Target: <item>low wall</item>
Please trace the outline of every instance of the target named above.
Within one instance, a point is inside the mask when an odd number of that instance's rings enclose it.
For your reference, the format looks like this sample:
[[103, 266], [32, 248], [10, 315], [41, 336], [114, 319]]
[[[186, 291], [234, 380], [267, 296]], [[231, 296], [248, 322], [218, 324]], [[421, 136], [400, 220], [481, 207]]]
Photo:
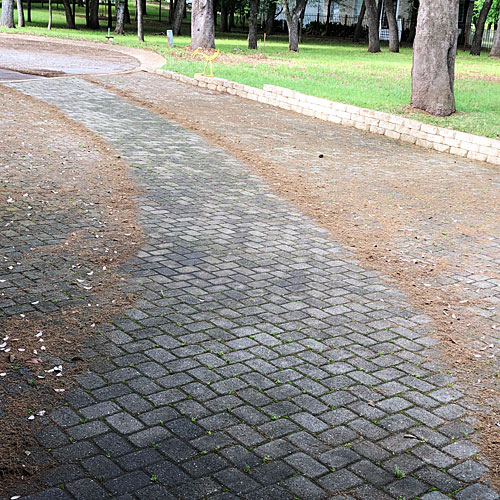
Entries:
[[267, 84], [261, 89], [219, 78], [205, 76], [198, 74], [192, 78], [167, 70], [156, 69], [149, 71], [181, 82], [216, 91], [227, 93], [285, 109], [333, 123], [356, 128], [438, 151], [489, 163], [500, 165], [500, 141], [485, 137], [435, 126], [399, 116], [340, 103], [312, 96], [285, 88]]

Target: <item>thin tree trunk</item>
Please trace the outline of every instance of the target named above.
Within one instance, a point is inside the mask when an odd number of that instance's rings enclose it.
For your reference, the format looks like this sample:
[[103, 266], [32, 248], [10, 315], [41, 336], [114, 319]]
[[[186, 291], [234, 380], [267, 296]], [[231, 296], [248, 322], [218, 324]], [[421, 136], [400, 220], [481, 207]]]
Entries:
[[22, 0], [17, 0], [18, 21], [18, 27], [25, 27], [25, 23], [24, 12], [22, 2]]
[[136, 10], [137, 20], [137, 32], [138, 40], [142, 42], [144, 42], [143, 21], [143, 1], [141, 0], [137, 0], [137, 6]]
[[[459, 47], [464, 44], [465, 30], [465, 23], [470, 4], [470, 0], [464, 0], [464, 8], [463, 6], [464, 12], [464, 16], [465, 16], [463, 28], [459, 34], [458, 39], [457, 46]], [[459, 27], [460, 29], [460, 25], [459, 23]]]
[[228, 32], [228, 13], [227, 6], [226, 4], [227, 0], [223, 0], [221, 3], [221, 32]]
[[493, 2], [493, 0], [485, 0], [480, 12], [479, 17], [477, 22], [474, 36], [470, 52], [471, 55], [480, 55], [481, 51], [485, 23], [490, 9]]
[[32, 22], [31, 17], [31, 0], [27, 0], [27, 22], [30, 23]]
[[173, 20], [174, 16], [175, 6], [174, 0], [170, 0], [169, 5], [169, 22], [172, 26], [173, 24]]
[[63, 5], [65, 10], [65, 13], [67, 28], [71, 29], [75, 29], [75, 25], [74, 21], [73, 14], [71, 7], [70, 0], [62, 0]]
[[49, 17], [48, 24], [48, 30], [51, 30], [52, 26], [52, 0], [48, 0]]
[[231, 31], [235, 26], [235, 12], [234, 7], [232, 7], [229, 13], [229, 30], [227, 31], [231, 32]]
[[248, 43], [248, 48], [253, 50], [257, 50], [257, 17], [259, 0], [249, 0], [249, 5], [250, 9], [248, 22], [249, 26]]
[[130, 12], [128, 2], [128, 0], [125, 0], [125, 5], [124, 20], [125, 24], [130, 24], [131, 22]]
[[[458, 16], [459, 0], [422, 0], [420, 4], [416, 34], [413, 51], [412, 86], [411, 106], [437, 116], [448, 116], [456, 111], [454, 92], [455, 62], [458, 32], [457, 20]], [[436, 15], [437, 11], [441, 15]]]
[[181, 34], [182, 21], [186, 0], [177, 0], [175, 4], [175, 9], [173, 14], [173, 18], [172, 27], [173, 34], [177, 36]]
[[490, 52], [489, 57], [496, 57], [500, 58], [500, 25], [498, 21], [496, 29], [492, 48]]
[[111, 0], [107, 0], [107, 27], [110, 31], [112, 28], [112, 7]]
[[268, 8], [266, 21], [265, 30], [266, 35], [270, 36], [273, 33], [274, 19], [275, 18], [277, 5], [275, 1], [271, 1], [269, 4]]
[[86, 26], [88, 29], [90, 22], [90, 7], [89, 0], [86, 0], [85, 3], [85, 10]]
[[215, 31], [213, 9], [213, 0], [193, 0], [192, 3], [191, 26], [191, 45], [192, 49], [203, 48], [215, 48]]
[[281, 0], [283, 11], [287, 25], [288, 29], [289, 39], [289, 50], [293, 52], [298, 52], [299, 48], [299, 20], [304, 9], [306, 4], [306, 0], [296, 0], [295, 5], [292, 11], [290, 11], [288, 0]]
[[118, 2], [116, 8], [116, 19], [115, 34], [123, 35], [124, 33], [125, 8], [125, 0], [118, 0]]
[[389, 26], [389, 50], [392, 52], [399, 53], [399, 31], [394, 7], [393, 0], [385, 0], [384, 3], [388, 22]]
[[363, 1], [356, 25], [353, 38], [353, 42], [359, 42], [361, 36], [363, 21], [365, 16], [366, 10], [366, 6], [364, 2]]
[[469, 4], [468, 11], [467, 9], [464, 29], [464, 33], [463, 50], [465, 51], [468, 46], [469, 48], [469, 40], [474, 9], [475, 0], [471, 0]]
[[89, 3], [89, 22], [87, 27], [90, 29], [94, 29], [95, 30], [99, 29], [99, 0], [87, 0]]
[[373, 53], [381, 52], [380, 48], [379, 25], [378, 10], [374, 0], [364, 0], [366, 8], [366, 14], [368, 26], [369, 44], [368, 52]]
[[0, 27], [15, 28], [14, 19], [14, 0], [2, 0], [2, 10], [0, 20]]
[[413, 0], [412, 8], [411, 13], [410, 26], [409, 30], [408, 41], [413, 44], [415, 38], [416, 32], [417, 23], [419, 6], [419, 0]]

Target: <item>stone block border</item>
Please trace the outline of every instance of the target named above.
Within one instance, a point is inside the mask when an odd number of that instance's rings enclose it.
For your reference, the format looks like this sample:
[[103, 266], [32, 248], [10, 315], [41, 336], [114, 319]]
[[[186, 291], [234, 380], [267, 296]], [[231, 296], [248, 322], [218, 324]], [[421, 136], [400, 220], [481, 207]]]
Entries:
[[500, 141], [494, 139], [436, 126], [390, 114], [336, 102], [312, 96], [285, 88], [267, 84], [261, 89], [220, 78], [208, 77], [198, 74], [191, 78], [172, 71], [160, 69], [149, 69], [150, 72], [184, 83], [215, 91], [222, 92], [289, 110], [326, 121], [375, 133], [430, 149], [474, 160], [500, 165]]

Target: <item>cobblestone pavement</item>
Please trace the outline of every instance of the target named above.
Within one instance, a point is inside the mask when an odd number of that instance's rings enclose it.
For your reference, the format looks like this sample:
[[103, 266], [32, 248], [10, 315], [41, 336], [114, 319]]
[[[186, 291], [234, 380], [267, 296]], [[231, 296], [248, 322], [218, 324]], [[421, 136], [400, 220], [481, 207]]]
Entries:
[[101, 326], [102, 333], [86, 351], [96, 358], [62, 407], [52, 413], [38, 439], [59, 465], [44, 475], [45, 490], [28, 498], [41, 500], [118, 498], [127, 499], [270, 498], [442, 499], [495, 499], [499, 496], [480, 479], [488, 469], [473, 440], [474, 422], [466, 413], [468, 404], [459, 386], [438, 358], [427, 318], [409, 305], [402, 294], [390, 287], [377, 272], [364, 270], [345, 248], [331, 240], [323, 230], [272, 193], [264, 183], [228, 155], [192, 133], [85, 81], [58, 79], [13, 84], [17, 89], [50, 102], [112, 144], [135, 168], [136, 177], [144, 189], [139, 201], [146, 244], [126, 269], [132, 275], [128, 289], [139, 297], [134, 307], [111, 324]]
[[[342, 234], [342, 226], [348, 227], [344, 234], [360, 248], [360, 234], [367, 233], [367, 252], [373, 252], [373, 247], [384, 248], [383, 269], [387, 274], [395, 261], [402, 265], [395, 274], [417, 282], [417, 288], [430, 290], [426, 302], [441, 302], [436, 296], [444, 297], [439, 314], [451, 322], [456, 333], [472, 318], [481, 319], [481, 324], [474, 323], [475, 336], [465, 330], [462, 341], [471, 355], [470, 364], [489, 363], [500, 371], [500, 342], [498, 336], [500, 329], [500, 206], [498, 198], [500, 175], [498, 167], [441, 154], [349, 128], [336, 126], [237, 97], [188, 86], [154, 75], [144, 73], [131, 76], [112, 75], [95, 78], [99, 82], [114, 88], [202, 131], [210, 131], [210, 138], [223, 142], [228, 149], [250, 151], [254, 161], [278, 165], [284, 172], [317, 185], [316, 195], [326, 192], [330, 217], [341, 217], [334, 233]], [[324, 210], [321, 204], [316, 216]], [[464, 312], [470, 318], [464, 321]], [[484, 364], [479, 371], [486, 371]]]

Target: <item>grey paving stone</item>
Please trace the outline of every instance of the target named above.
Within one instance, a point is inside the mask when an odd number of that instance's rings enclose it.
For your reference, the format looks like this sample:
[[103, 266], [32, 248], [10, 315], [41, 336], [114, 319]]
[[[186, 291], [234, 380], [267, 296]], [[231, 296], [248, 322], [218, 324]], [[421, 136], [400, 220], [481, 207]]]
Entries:
[[499, 497], [499, 495], [485, 485], [481, 484], [476, 484], [469, 486], [456, 494], [457, 500], [471, 500], [475, 499], [488, 500], [497, 500]]
[[458, 479], [462, 481], [468, 482], [475, 481], [479, 479], [484, 475], [487, 470], [486, 467], [476, 462], [471, 460], [467, 460], [452, 468], [448, 470], [449, 473]]
[[77, 500], [103, 500], [108, 498], [108, 493], [102, 488], [94, 481], [90, 479], [83, 479], [70, 483], [66, 484], [65, 487]]
[[108, 417], [106, 417], [106, 422], [109, 424], [119, 432], [125, 434], [130, 434], [143, 428], [144, 426], [137, 419], [133, 417], [129, 414], [125, 412], [121, 412]]

